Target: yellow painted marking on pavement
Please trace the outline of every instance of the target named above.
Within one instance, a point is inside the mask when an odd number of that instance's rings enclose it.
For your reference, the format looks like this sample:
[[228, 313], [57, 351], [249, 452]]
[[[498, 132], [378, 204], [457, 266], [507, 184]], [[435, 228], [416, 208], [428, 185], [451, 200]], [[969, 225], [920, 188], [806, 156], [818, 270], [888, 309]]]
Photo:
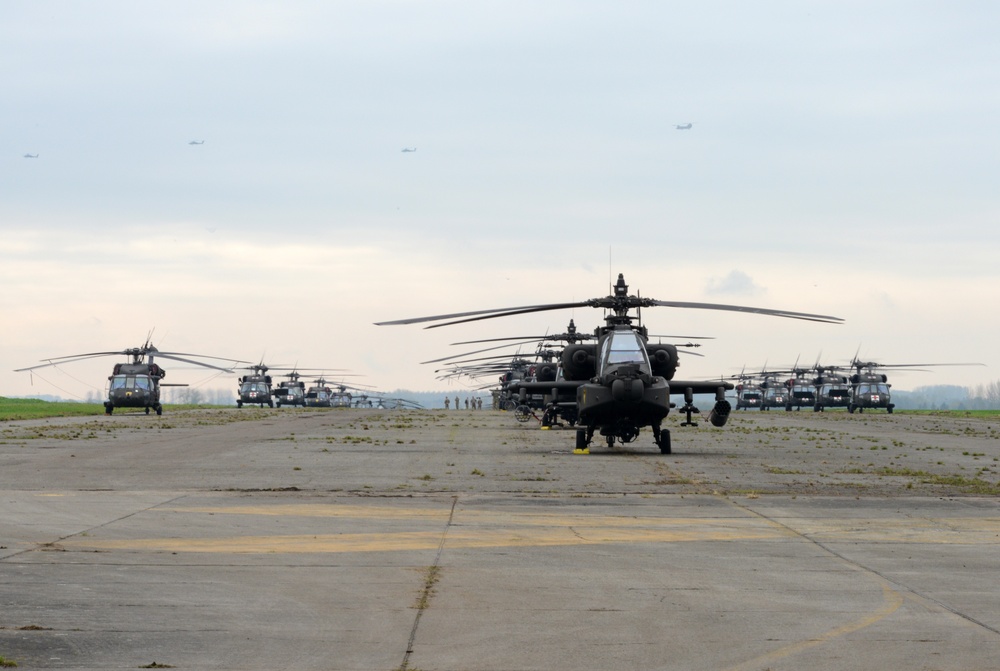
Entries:
[[291, 504], [286, 505], [260, 506], [256, 505], [242, 506], [194, 507], [178, 507], [170, 508], [170, 512], [272, 516], [324, 517], [368, 519], [397, 519], [404, 520], [418, 518], [433, 520], [448, 520], [451, 509], [443, 507], [435, 509], [430, 508], [422, 509], [397, 507], [307, 504]]
[[[764, 540], [802, 536], [819, 540], [930, 543], [1000, 544], [1000, 518], [974, 519], [783, 519], [781, 525], [756, 516], [675, 518], [495, 511], [463, 510], [455, 515], [447, 543], [448, 548], [538, 547], [606, 544], [749, 540]], [[153, 538], [103, 541], [93, 536], [65, 539], [63, 547], [113, 550], [238, 553], [314, 553], [385, 552], [436, 549], [440, 543], [440, 524], [449, 519], [450, 508], [412, 508], [393, 506], [294, 504], [266, 506], [173, 507], [168, 510], [181, 514], [242, 515], [264, 517], [337, 518], [347, 520], [399, 523], [404, 530], [358, 533], [331, 533], [328, 526], [323, 534], [285, 534], [199, 538]]]
[[878, 610], [855, 621], [830, 630], [816, 637], [785, 646], [769, 653], [728, 668], [726, 671], [739, 671], [766, 668], [769, 664], [831, 641], [872, 625], [886, 618], [900, 608], [904, 602], [904, 596], [895, 590], [886, 582], [881, 581], [883, 604]]
[[[284, 553], [288, 554], [319, 553], [378, 552], [436, 550], [441, 543], [441, 532], [436, 530], [424, 532], [251, 536], [208, 538], [154, 538], [104, 541], [90, 537], [68, 539], [60, 543], [66, 549], [116, 550], [131, 551], [260, 554]], [[469, 531], [453, 528], [448, 534], [447, 545], [448, 549], [573, 546], [626, 543], [657, 543], [703, 541], [761, 540], [775, 538], [780, 535], [769, 529], [645, 529], [611, 529], [607, 527], [548, 529], [494, 530]]]

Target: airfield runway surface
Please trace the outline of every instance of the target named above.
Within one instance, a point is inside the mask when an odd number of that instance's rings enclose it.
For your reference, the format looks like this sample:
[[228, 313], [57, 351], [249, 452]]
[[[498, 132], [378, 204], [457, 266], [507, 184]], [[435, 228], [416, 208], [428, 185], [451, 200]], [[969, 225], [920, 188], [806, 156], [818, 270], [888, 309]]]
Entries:
[[589, 456], [574, 455], [572, 430], [544, 431], [499, 412], [265, 409], [175, 411], [0, 423], [0, 656], [25, 669], [296, 669], [453, 671], [623, 669], [843, 669], [1000, 670], [1000, 506], [1000, 418], [796, 412], [735, 413], [728, 427], [682, 427], [670, 416], [675, 454], [660, 456], [648, 431], [632, 444], [613, 451], [596, 442]]

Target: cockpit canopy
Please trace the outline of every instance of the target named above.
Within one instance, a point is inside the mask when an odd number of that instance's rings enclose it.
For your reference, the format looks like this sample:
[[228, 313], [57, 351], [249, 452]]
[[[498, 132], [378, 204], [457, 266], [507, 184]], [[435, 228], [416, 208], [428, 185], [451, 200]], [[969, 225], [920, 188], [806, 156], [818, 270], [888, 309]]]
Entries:
[[601, 353], [600, 360], [602, 369], [598, 371], [598, 375], [605, 375], [611, 368], [624, 364], [633, 364], [638, 366], [640, 372], [651, 374], [651, 368], [644, 343], [637, 333], [631, 329], [616, 329], [606, 338], [601, 347]]
[[122, 389], [129, 390], [149, 390], [153, 388], [153, 383], [151, 378], [147, 375], [112, 375], [110, 382], [110, 390], [117, 390]]

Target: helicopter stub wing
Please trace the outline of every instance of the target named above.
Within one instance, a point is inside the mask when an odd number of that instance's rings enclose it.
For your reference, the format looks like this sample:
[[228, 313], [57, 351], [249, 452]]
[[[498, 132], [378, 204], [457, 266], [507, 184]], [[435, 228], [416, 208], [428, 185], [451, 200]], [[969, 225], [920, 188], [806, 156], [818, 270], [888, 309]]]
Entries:
[[670, 388], [669, 394], [685, 394], [687, 389], [691, 389], [693, 394], [716, 394], [720, 386], [726, 390], [731, 390], [735, 389], [733, 384], [722, 380], [706, 381], [694, 381], [670, 380], [668, 383]]

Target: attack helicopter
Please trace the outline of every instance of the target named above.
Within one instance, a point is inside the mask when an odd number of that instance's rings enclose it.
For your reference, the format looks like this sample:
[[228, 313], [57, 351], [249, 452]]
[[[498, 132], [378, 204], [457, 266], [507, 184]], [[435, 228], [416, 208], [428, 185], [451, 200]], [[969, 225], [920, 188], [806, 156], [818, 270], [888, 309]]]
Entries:
[[579, 428], [576, 433], [576, 453], [587, 453], [595, 432], [604, 437], [609, 447], [613, 447], [616, 440], [624, 444], [634, 441], [646, 425], [652, 429], [654, 441], [663, 454], [671, 453], [670, 431], [660, 426], [672, 406], [670, 394], [684, 394], [685, 404], [680, 410], [688, 415], [685, 424], [691, 424], [691, 414], [699, 410], [692, 404], [694, 394], [715, 394], [716, 401], [708, 419], [716, 427], [724, 426], [732, 410], [724, 391], [733, 389], [733, 384], [723, 381], [672, 381], [679, 362], [676, 346], [649, 343], [646, 326], [632, 324], [638, 317], [629, 316], [629, 310], [657, 306], [736, 311], [839, 324], [843, 319], [828, 316], [743, 306], [657, 300], [630, 295], [623, 274], [619, 274], [610, 296], [585, 301], [482, 310], [382, 322], [376, 325], [398, 325], [431, 322], [441, 322], [424, 328], [433, 328], [486, 319], [551, 310], [585, 307], [606, 309], [605, 325], [595, 330], [597, 344], [576, 344], [565, 347], [561, 356], [563, 381], [523, 383], [519, 392], [548, 388], [554, 396], [565, 390], [576, 390]]
[[[533, 364], [515, 358], [519, 365], [500, 377], [501, 388], [493, 393], [494, 405], [514, 412], [516, 420], [526, 422], [533, 417], [539, 420], [542, 430], [561, 425], [561, 419], [573, 426], [577, 423], [578, 411], [575, 386], [558, 385], [554, 387], [549, 383], [565, 381], [561, 359], [563, 351], [541, 346], [546, 341], [561, 341], [570, 346], [597, 339], [599, 335], [579, 332], [572, 318], [565, 333], [540, 336], [523, 336], [459, 342], [453, 344], [468, 344], [480, 342], [521, 341], [518, 345], [537, 342], [539, 346], [534, 356], [540, 360]], [[697, 336], [656, 335], [646, 337], [661, 339], [666, 338], [713, 339], [709, 337]], [[694, 348], [702, 345], [689, 342], [673, 346]], [[543, 410], [541, 418], [535, 416], [533, 410]], [[703, 356], [694, 352], [682, 353]]]
[[916, 370], [927, 367], [946, 366], [982, 366], [982, 363], [926, 363], [904, 364], [883, 364], [871, 361], [864, 362], [859, 360], [856, 353], [849, 366], [856, 371], [850, 377], [851, 389], [848, 412], [853, 414], [857, 410], [860, 414], [865, 409], [883, 408], [891, 415], [895, 406], [891, 401], [890, 386], [887, 375], [878, 371], [879, 369]]
[[[158, 415], [162, 415], [162, 405], [160, 401], [160, 388], [168, 386], [189, 386], [185, 384], [171, 384], [162, 382], [166, 372], [159, 364], [155, 363], [156, 358], [175, 360], [228, 373], [233, 373], [232, 366], [243, 361], [197, 354], [159, 351], [148, 339], [144, 345], [119, 351], [96, 352], [46, 359], [47, 363], [15, 370], [15, 372], [26, 372], [50, 366], [56, 366], [81, 360], [105, 356], [130, 356], [130, 362], [115, 364], [112, 374], [108, 377], [107, 398], [104, 404], [106, 414], [110, 416], [115, 408], [144, 408], [147, 415], [152, 409]], [[230, 362], [229, 367], [218, 366], [185, 357], [194, 357]]]

